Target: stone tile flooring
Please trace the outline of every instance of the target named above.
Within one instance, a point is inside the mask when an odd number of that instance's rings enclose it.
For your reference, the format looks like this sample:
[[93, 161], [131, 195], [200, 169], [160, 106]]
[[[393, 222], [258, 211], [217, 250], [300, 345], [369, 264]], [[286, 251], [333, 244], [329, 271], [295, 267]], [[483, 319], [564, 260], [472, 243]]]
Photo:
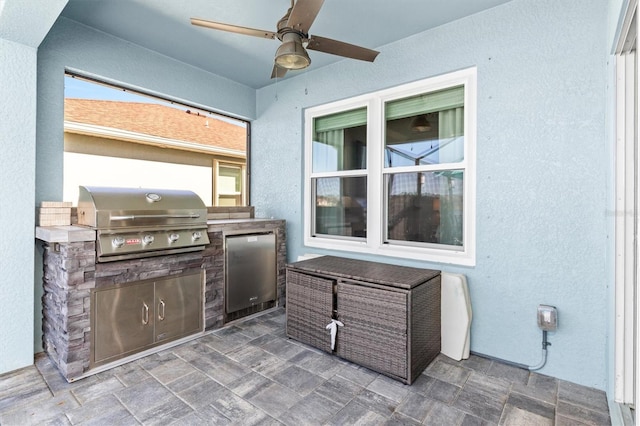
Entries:
[[603, 425], [610, 424], [606, 395], [600, 391], [520, 369], [476, 356], [459, 363], [440, 355], [410, 387], [406, 385], [285, 338], [283, 309], [279, 309], [211, 333], [192, 341], [69, 384], [61, 376], [46, 356], [37, 356], [36, 365], [0, 376], [0, 425], [129, 425], [142, 424], [203, 425], [207, 424], [270, 425], [372, 425], [391, 424], [414, 425]]

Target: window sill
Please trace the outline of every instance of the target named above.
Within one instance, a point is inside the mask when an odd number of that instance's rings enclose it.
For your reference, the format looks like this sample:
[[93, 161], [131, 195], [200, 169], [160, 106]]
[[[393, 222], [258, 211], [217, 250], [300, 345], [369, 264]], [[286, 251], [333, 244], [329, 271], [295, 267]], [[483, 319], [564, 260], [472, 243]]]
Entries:
[[462, 250], [448, 250], [402, 246], [387, 244], [380, 245], [368, 244], [364, 241], [349, 241], [340, 239], [336, 239], [317, 237], [310, 237], [305, 239], [305, 247], [367, 254], [437, 263], [474, 267], [476, 263], [475, 254], [470, 250], [466, 251]]

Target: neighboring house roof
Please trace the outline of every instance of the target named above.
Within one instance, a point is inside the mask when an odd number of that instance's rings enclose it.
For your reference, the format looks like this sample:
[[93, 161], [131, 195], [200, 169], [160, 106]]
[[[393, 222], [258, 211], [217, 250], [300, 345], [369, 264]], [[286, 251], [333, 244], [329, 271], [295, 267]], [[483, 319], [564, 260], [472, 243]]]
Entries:
[[[142, 143], [155, 143], [147, 141], [136, 141], [135, 135], [151, 135], [156, 144], [162, 145], [162, 141], [182, 141], [187, 143], [204, 145], [209, 148], [239, 153], [246, 153], [247, 132], [245, 128], [213, 117], [200, 112], [179, 109], [158, 104], [69, 98], [65, 98], [64, 109], [65, 131], [75, 133], [90, 134]], [[116, 132], [108, 132], [108, 129], [117, 129]], [[75, 123], [80, 126], [72, 126], [68, 123]]]

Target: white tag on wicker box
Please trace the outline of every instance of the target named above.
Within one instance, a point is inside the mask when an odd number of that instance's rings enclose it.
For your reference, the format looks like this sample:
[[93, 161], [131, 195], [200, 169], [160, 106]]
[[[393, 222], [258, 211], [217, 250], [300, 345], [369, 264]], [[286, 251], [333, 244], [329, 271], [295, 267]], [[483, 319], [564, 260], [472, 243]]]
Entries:
[[337, 327], [340, 326], [344, 326], [344, 324], [338, 320], [332, 319], [331, 321], [325, 328], [330, 330], [331, 336], [331, 349], [334, 350], [335, 348], [335, 343], [337, 332]]

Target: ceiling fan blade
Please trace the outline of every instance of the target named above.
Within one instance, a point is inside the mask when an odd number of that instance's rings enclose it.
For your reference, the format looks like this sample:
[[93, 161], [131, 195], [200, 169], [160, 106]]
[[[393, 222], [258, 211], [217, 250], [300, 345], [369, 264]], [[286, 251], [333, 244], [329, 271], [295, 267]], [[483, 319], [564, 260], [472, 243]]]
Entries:
[[307, 34], [318, 13], [323, 4], [324, 0], [297, 0], [292, 9], [286, 26]]
[[191, 23], [194, 25], [214, 29], [235, 33], [263, 38], [272, 39], [276, 39], [276, 33], [269, 31], [245, 27], [211, 21], [195, 18], [191, 18]]
[[309, 36], [309, 41], [306, 48], [309, 49], [332, 54], [355, 59], [372, 62], [374, 61], [379, 52], [373, 50], [328, 38], [316, 36]]
[[287, 71], [287, 69], [280, 67], [274, 64], [271, 76], [271, 79], [276, 78], [283, 78], [285, 75]]

